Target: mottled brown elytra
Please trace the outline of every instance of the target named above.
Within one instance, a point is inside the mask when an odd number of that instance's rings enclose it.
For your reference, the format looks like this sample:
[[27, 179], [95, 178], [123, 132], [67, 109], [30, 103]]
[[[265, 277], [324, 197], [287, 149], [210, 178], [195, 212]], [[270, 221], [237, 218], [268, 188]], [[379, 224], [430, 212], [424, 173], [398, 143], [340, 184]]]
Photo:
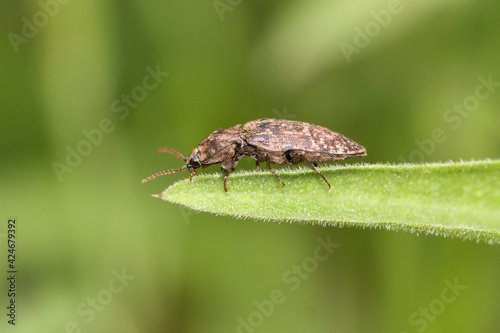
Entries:
[[221, 170], [224, 175], [224, 188], [227, 193], [227, 178], [233, 172], [239, 160], [244, 156], [248, 156], [256, 160], [257, 167], [260, 171], [259, 162], [266, 162], [268, 169], [276, 176], [283, 186], [285, 185], [276, 172], [271, 168], [270, 164], [287, 165], [302, 163], [307, 163], [311, 169], [321, 176], [330, 188], [330, 184], [322, 174], [315, 167], [317, 163], [339, 161], [348, 158], [366, 156], [366, 149], [354, 141], [341, 134], [321, 126], [298, 121], [289, 120], [267, 119], [263, 118], [226, 129], [221, 128], [215, 131], [200, 143], [187, 159], [180, 153], [170, 148], [158, 148], [158, 152], [169, 152], [184, 160], [187, 164], [179, 169], [163, 171], [142, 180], [143, 183], [162, 175], [178, 172], [188, 169], [191, 173], [190, 180], [195, 174], [197, 169], [206, 167], [213, 164], [222, 163]]

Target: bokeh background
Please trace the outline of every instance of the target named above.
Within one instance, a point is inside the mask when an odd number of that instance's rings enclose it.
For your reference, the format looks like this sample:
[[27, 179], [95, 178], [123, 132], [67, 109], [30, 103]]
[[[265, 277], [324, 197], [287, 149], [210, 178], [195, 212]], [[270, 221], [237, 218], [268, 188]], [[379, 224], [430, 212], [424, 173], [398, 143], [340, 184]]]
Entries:
[[[1, 2], [0, 83], [1, 116], [0, 267], [6, 277], [7, 252], [6, 239], [8, 218], [17, 220], [17, 326], [7, 325], [7, 279], [1, 278], [1, 332], [498, 332], [500, 325], [500, 247], [480, 243], [378, 230], [338, 228], [245, 220], [196, 213], [151, 197], [189, 174], [169, 175], [143, 185], [139, 180], [153, 173], [183, 165], [174, 155], [156, 153], [156, 147], [169, 146], [187, 155], [213, 130], [264, 117], [294, 119], [322, 125], [345, 134], [368, 148], [365, 163], [425, 162], [498, 158], [500, 154], [500, 19], [500, 2], [492, 0], [310, 1], [86, 1], [40, 0]], [[340, 244], [328, 258], [312, 267], [307, 275], [291, 272], [301, 283], [294, 291], [282, 276], [311, 259], [318, 244], [317, 237]], [[282, 291], [285, 299], [281, 304], [268, 305], [273, 291]], [[498, 83], [479, 89], [483, 99], [474, 98], [482, 77]], [[433, 130], [442, 128], [447, 138], [438, 143], [432, 139]], [[238, 169], [254, 168], [254, 162], [242, 160]], [[203, 172], [221, 172], [217, 166]], [[460, 285], [452, 291], [448, 283]]]

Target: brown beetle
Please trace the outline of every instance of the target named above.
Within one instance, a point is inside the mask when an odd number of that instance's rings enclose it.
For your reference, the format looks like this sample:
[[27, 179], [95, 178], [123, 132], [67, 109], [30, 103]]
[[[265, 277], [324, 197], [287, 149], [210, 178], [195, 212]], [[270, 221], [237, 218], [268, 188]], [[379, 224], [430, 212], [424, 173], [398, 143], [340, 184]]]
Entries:
[[222, 163], [221, 170], [224, 175], [224, 188], [227, 193], [227, 178], [233, 172], [239, 160], [246, 155], [255, 159], [259, 170], [259, 162], [266, 162], [269, 170], [276, 176], [283, 186], [285, 185], [281, 179], [271, 167], [271, 163], [280, 165], [304, 163], [308, 164], [310, 168], [320, 175], [330, 188], [330, 184], [326, 179], [315, 167], [318, 163], [338, 161], [348, 158], [366, 156], [366, 149], [352, 140], [338, 133], [324, 127], [303, 122], [288, 120], [267, 119], [263, 118], [226, 129], [221, 128], [213, 132], [194, 149], [189, 158], [185, 158], [181, 153], [169, 148], [158, 148], [158, 152], [169, 152], [186, 161], [186, 165], [179, 169], [163, 171], [142, 180], [143, 183], [162, 175], [178, 172], [188, 169], [191, 173], [190, 180], [195, 174], [197, 169], [214, 164]]

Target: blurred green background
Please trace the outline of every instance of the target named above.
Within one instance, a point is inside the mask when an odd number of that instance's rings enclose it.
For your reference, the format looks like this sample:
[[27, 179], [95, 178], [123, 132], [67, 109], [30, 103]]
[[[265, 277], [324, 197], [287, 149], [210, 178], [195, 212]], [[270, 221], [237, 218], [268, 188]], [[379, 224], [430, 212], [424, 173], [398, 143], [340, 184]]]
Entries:
[[[38, 1], [5, 1], [0, 4], [2, 40], [0, 44], [1, 153], [0, 268], [7, 278], [7, 220], [14, 217], [17, 222], [17, 326], [7, 324], [8, 280], [0, 279], [1, 331], [40, 332], [499, 332], [500, 323], [500, 247], [429, 236], [376, 230], [348, 229], [236, 219], [193, 212], [151, 197], [189, 173], [169, 175], [141, 185], [140, 180], [156, 172], [184, 164], [172, 155], [155, 153], [156, 147], [169, 146], [187, 155], [212, 131], [263, 117], [293, 119], [318, 124], [343, 133], [368, 148], [365, 163], [426, 162], [500, 157], [500, 26], [498, 1], [324, 1], [91, 1], [44, 0]], [[314, 261], [319, 238], [340, 244], [324, 261]], [[237, 169], [254, 169], [254, 161], [243, 159]], [[436, 142], [432, 133], [440, 128], [447, 137]], [[282, 292], [281, 303], [270, 303], [274, 293]], [[216, 165], [203, 172], [221, 172]], [[287, 283], [292, 276], [299, 285]]]

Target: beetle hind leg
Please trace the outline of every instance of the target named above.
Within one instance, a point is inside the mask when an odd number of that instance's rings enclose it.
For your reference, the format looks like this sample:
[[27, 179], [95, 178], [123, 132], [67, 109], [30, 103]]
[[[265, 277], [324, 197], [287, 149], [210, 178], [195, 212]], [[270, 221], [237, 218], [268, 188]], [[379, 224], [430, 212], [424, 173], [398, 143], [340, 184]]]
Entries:
[[330, 184], [327, 180], [322, 173], [317, 170], [316, 167], [318, 166], [316, 162], [312, 162], [310, 161], [304, 156], [299, 153], [298, 153], [291, 151], [287, 151], [285, 154], [286, 159], [292, 164], [297, 164], [303, 162], [307, 163], [310, 168], [323, 178], [330, 190], [331, 186]]
[[316, 172], [317, 174], [321, 176], [328, 186], [330, 190], [331, 186], [329, 182], [328, 182], [322, 173], [314, 167], [318, 165], [316, 163], [312, 163], [304, 159], [304, 162], [306, 162], [312, 170]]

